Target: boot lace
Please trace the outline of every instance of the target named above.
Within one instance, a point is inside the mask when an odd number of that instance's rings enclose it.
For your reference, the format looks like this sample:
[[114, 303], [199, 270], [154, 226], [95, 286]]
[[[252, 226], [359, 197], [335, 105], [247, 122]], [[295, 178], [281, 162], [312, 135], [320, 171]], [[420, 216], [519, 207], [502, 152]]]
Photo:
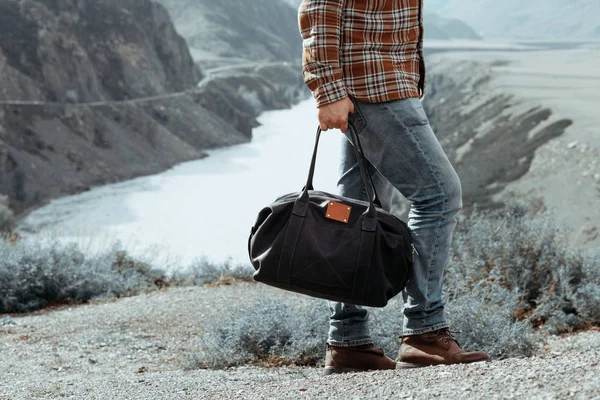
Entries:
[[444, 341], [444, 344], [448, 344], [450, 340], [454, 340], [460, 348], [460, 345], [458, 341], [454, 335], [458, 334], [461, 332], [459, 331], [452, 331], [448, 328], [444, 328], [434, 332], [435, 336], [436, 337], [438, 341]]

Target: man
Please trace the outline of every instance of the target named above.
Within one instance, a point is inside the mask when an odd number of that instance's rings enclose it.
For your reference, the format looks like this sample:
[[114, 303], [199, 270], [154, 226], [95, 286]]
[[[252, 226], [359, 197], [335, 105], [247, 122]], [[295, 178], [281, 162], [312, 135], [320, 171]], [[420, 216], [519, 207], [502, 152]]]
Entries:
[[331, 312], [325, 373], [403, 368], [482, 361], [489, 359], [485, 353], [464, 351], [450, 334], [442, 299], [443, 272], [447, 264], [456, 217], [462, 207], [461, 183], [432, 130], [420, 101], [425, 91], [425, 67], [423, 55], [423, 0], [304, 0], [298, 9], [299, 27], [303, 40], [303, 77], [317, 102], [319, 122], [322, 130], [339, 129], [344, 133], [342, 159], [338, 186], [339, 194], [348, 197], [367, 200], [356, 159], [349, 140], [348, 123], [354, 127], [363, 145], [368, 167], [379, 192], [384, 192], [386, 185], [393, 185], [412, 203], [408, 223], [412, 231], [417, 254], [403, 297], [405, 303], [402, 340], [396, 363], [375, 346], [369, 334], [367, 310], [356, 305], [329, 302]]

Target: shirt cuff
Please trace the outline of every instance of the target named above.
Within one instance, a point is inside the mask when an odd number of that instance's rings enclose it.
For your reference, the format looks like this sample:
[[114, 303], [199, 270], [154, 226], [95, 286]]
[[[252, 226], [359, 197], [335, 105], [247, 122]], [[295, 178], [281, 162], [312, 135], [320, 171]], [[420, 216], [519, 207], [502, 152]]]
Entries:
[[347, 96], [346, 87], [342, 79], [340, 79], [328, 83], [316, 89], [313, 93], [313, 95], [316, 100], [318, 107], [340, 100]]

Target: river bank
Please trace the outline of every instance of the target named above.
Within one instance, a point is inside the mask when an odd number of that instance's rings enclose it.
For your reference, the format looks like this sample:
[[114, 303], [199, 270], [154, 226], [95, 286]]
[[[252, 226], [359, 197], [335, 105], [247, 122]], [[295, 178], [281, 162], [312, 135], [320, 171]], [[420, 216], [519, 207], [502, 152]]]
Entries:
[[[574, 48], [519, 49], [446, 52], [428, 55], [429, 87], [424, 104], [437, 135], [461, 177], [466, 206], [495, 207], [507, 200], [526, 199], [535, 207], [542, 205], [551, 209], [560, 225], [571, 230], [572, 246], [599, 247], [600, 195], [600, 156], [597, 114], [593, 105], [600, 104], [599, 52], [585, 46]], [[204, 255], [217, 262], [230, 258], [242, 262], [247, 261], [246, 246], [247, 232], [260, 208], [282, 194], [300, 190], [305, 180], [317, 123], [314, 100], [306, 99], [289, 109], [263, 113], [257, 118], [261, 126], [254, 128], [252, 142], [209, 151], [210, 157], [179, 165], [161, 174], [136, 179], [53, 201], [50, 206], [34, 211], [18, 225], [23, 236], [52, 238], [102, 246], [115, 239], [125, 243], [134, 253], [147, 254], [150, 248], [160, 257], [177, 261], [182, 265]], [[333, 131], [324, 136], [317, 164], [317, 186], [324, 191], [336, 191], [341, 132]], [[213, 212], [217, 199], [228, 214]], [[407, 206], [405, 202], [398, 213], [406, 215]]]

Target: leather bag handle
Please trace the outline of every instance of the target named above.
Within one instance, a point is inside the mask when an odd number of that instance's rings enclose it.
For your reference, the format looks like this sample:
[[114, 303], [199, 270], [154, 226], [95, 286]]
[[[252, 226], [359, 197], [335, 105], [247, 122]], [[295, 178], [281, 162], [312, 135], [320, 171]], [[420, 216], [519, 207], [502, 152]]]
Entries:
[[[360, 140], [352, 124], [349, 124], [350, 137], [361, 174], [362, 180], [366, 188], [369, 199], [369, 207], [365, 213], [366, 217], [363, 223], [363, 229], [370, 231], [375, 230], [377, 213], [375, 204], [381, 207], [380, 201], [377, 195], [375, 187], [364, 162], [364, 154]], [[307, 182], [296, 202], [293, 213], [302, 216], [306, 214], [309, 198], [308, 191], [313, 189], [313, 180], [319, 142], [322, 130], [318, 125], [316, 139], [308, 175]]]
[[[352, 124], [353, 123], [349, 123], [349, 129], [354, 131], [354, 136], [351, 131], [351, 142], [355, 150], [355, 154], [360, 166], [361, 161], [365, 158], [364, 153], [361, 142]], [[321, 130], [319, 125], [317, 132], [317, 137], [313, 154], [313, 157], [311, 161], [311, 167], [309, 171], [309, 175], [306, 186], [302, 189], [308, 188], [308, 190], [314, 190], [313, 184], [314, 168], [316, 164], [316, 159], [317, 149], [320, 137]], [[380, 200], [377, 193], [371, 176], [365, 168], [365, 170], [370, 181], [373, 192], [373, 199], [374, 204], [382, 208]], [[360, 155], [356, 153], [356, 147], [355, 143], [357, 143], [360, 151]], [[363, 181], [368, 191], [368, 185]], [[356, 140], [353, 140], [355, 136]], [[362, 176], [362, 169], [361, 174]]]

